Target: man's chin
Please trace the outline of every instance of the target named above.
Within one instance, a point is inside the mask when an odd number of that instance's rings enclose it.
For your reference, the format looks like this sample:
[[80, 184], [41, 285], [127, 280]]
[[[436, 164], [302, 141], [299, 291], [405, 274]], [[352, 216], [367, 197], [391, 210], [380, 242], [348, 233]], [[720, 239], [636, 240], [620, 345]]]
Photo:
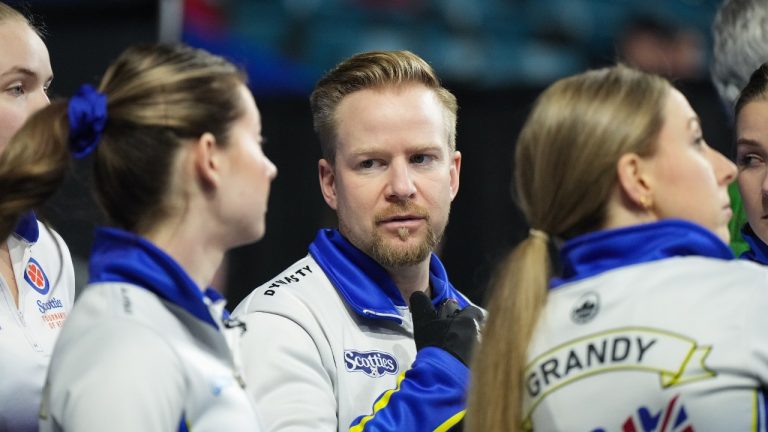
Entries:
[[388, 231], [383, 233], [379, 236], [383, 242], [385, 242], [393, 247], [409, 247], [412, 245], [417, 245], [425, 241], [425, 234], [421, 232], [415, 232], [412, 230], [408, 230], [407, 232], [403, 231], [399, 232], [390, 232]]
[[406, 240], [413, 237], [418, 238], [423, 238], [426, 234], [428, 228], [423, 224], [380, 224], [376, 225], [372, 234], [379, 237]]
[[374, 243], [370, 252], [371, 257], [385, 267], [400, 267], [416, 265], [425, 261], [431, 255], [431, 249], [423, 239], [410, 238], [403, 240], [396, 238], [386, 238]]

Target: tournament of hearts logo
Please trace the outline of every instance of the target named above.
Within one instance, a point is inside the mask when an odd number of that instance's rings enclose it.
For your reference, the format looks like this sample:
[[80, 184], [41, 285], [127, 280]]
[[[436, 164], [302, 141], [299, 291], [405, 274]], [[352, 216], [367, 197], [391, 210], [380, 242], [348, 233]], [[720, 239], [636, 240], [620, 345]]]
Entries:
[[47, 294], [50, 288], [49, 280], [39, 263], [34, 258], [30, 258], [26, 266], [24, 274], [24, 278], [34, 290], [43, 295]]

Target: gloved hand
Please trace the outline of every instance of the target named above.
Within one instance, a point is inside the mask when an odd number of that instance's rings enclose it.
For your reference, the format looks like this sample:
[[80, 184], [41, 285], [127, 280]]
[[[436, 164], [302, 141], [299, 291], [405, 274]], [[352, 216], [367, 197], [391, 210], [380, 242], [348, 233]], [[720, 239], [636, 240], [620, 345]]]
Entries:
[[468, 366], [473, 347], [479, 341], [480, 333], [480, 326], [484, 318], [482, 311], [473, 305], [460, 310], [456, 301], [452, 299], [443, 302], [436, 311], [429, 297], [424, 292], [418, 291], [411, 295], [409, 308], [413, 318], [414, 334], [417, 350], [430, 346], [441, 348], [451, 354], [463, 363]]

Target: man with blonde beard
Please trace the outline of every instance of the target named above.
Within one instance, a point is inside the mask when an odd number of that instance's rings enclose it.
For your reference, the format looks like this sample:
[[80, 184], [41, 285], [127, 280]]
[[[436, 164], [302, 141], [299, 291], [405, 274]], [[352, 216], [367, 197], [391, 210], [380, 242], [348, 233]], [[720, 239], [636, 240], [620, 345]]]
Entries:
[[433, 252], [446, 228], [451, 203], [458, 191], [461, 155], [455, 148], [456, 98], [442, 86], [428, 63], [408, 51], [361, 53], [341, 63], [320, 80], [310, 98], [315, 128], [321, 143], [322, 157], [318, 165], [321, 190], [326, 203], [337, 212], [339, 229], [322, 229], [309, 247], [309, 254], [272, 280], [253, 291], [233, 313], [251, 329], [241, 342], [246, 378], [267, 430], [357, 431], [370, 430], [449, 430], [459, 425], [463, 415], [470, 349], [477, 336], [482, 313], [451, 285], [444, 268]]

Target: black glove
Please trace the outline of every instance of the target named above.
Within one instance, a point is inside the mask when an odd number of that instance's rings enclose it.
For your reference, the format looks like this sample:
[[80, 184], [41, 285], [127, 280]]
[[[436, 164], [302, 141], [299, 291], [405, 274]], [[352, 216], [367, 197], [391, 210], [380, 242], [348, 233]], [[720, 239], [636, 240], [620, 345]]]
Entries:
[[415, 343], [418, 351], [427, 346], [433, 346], [445, 350], [466, 365], [468, 365], [473, 347], [479, 341], [480, 333], [480, 325], [483, 320], [483, 312], [475, 306], [469, 306], [460, 310], [458, 304], [454, 299], [445, 300], [439, 307], [439, 311], [435, 310], [429, 297], [423, 292], [418, 291], [411, 294], [409, 307], [413, 318], [414, 334]]

